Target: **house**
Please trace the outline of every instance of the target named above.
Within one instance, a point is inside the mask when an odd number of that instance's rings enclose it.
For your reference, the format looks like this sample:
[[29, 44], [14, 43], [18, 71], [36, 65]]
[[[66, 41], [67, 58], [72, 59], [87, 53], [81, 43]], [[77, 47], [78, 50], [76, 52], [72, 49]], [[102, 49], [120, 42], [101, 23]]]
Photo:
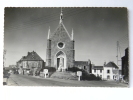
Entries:
[[103, 66], [93, 66], [92, 68], [92, 72], [95, 76], [100, 77], [101, 77], [102, 80], [103, 78], [103, 70], [104, 70]]
[[98, 66], [92, 65], [92, 74], [93, 74], [98, 77], [101, 77], [102, 80], [113, 80], [117, 79], [120, 75], [120, 70], [119, 70], [117, 65], [113, 62], [109, 61], [111, 62], [109, 62], [106, 64], [105, 62], [103, 66]]
[[113, 62], [111, 61], [106, 64], [104, 64], [103, 77], [104, 80], [113, 80], [117, 78], [119, 74], [119, 71], [118, 66]]
[[42, 69], [45, 65], [45, 64], [41, 57], [34, 51], [33, 52], [29, 52], [28, 51], [27, 56], [23, 56], [17, 63], [18, 70], [19, 74], [27, 74], [27, 71], [32, 71], [34, 73], [37, 71]]

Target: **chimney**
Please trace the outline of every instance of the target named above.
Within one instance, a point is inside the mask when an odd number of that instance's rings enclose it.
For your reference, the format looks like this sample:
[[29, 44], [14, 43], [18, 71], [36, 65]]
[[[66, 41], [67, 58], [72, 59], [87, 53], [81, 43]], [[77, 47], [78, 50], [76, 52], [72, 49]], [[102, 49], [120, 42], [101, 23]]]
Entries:
[[104, 63], [104, 67], [106, 64], [106, 60]]

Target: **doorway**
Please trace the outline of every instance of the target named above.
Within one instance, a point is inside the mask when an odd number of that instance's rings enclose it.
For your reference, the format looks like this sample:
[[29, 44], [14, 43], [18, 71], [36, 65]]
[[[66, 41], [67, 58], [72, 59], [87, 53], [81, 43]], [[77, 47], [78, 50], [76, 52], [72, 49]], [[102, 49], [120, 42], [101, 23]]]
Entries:
[[59, 57], [58, 59], [57, 57], [57, 70], [59, 68], [63, 68], [64, 66], [64, 58], [63, 57]]
[[66, 68], [66, 56], [64, 52], [60, 51], [56, 54], [55, 58], [55, 62], [54, 62], [57, 70], [60, 71], [67, 69]]

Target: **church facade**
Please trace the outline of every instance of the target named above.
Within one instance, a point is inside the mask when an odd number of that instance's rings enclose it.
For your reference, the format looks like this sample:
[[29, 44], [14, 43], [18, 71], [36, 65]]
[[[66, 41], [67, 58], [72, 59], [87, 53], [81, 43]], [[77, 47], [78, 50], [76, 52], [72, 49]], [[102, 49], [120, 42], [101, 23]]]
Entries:
[[53, 67], [57, 68], [56, 69], [56, 70], [61, 71], [66, 70], [70, 67], [74, 67], [75, 57], [74, 41], [73, 36], [73, 29], [71, 34], [71, 36], [68, 32], [63, 23], [63, 16], [62, 11], [61, 11], [59, 24], [54, 33], [51, 33], [49, 28], [47, 42], [46, 58], [46, 66]]

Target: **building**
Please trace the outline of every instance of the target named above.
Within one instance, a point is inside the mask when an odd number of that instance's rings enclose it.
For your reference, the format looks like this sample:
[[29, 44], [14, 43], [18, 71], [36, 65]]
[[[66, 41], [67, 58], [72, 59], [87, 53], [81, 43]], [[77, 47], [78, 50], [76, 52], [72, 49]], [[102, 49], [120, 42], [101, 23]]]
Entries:
[[49, 28], [47, 42], [46, 59], [46, 66], [50, 67], [54, 67], [57, 71], [64, 71], [68, 69], [68, 68], [77, 67], [81, 69], [83, 69], [87, 71], [88, 73], [91, 72], [91, 64], [90, 60], [88, 61], [75, 61], [75, 52], [74, 45], [75, 43], [74, 38], [74, 34], [73, 29], [71, 34], [69, 34], [63, 23], [63, 15], [62, 11], [61, 11], [59, 24], [54, 33], [51, 33]]
[[95, 76], [100, 77], [101, 77], [102, 80], [103, 78], [103, 70], [104, 70], [103, 66], [93, 66], [92, 68], [92, 72]]
[[129, 64], [128, 55], [129, 49], [127, 47], [125, 50], [125, 55], [121, 58], [122, 62], [122, 75], [124, 75], [124, 79], [128, 79], [129, 73]]
[[98, 77], [101, 77], [102, 80], [113, 80], [118, 79], [116, 78], [120, 75], [118, 67], [114, 62], [109, 62], [106, 64], [105, 62], [103, 66], [92, 66], [92, 74], [93, 74]]
[[108, 62], [108, 63], [104, 65], [103, 78], [103, 79], [108, 80], [113, 80], [117, 78], [117, 75], [119, 75], [119, 70], [117, 65], [113, 62]]
[[31, 71], [35, 73], [37, 70], [41, 70], [45, 65], [45, 64], [41, 57], [34, 51], [33, 52], [29, 52], [28, 51], [27, 56], [23, 56], [17, 63], [18, 70], [19, 74], [25, 74], [28, 72], [26, 71]]
[[74, 67], [76, 67], [80, 69], [84, 70], [89, 73], [91, 73], [92, 72], [91, 67], [91, 61], [89, 60], [87, 61], [75, 61], [74, 63]]

